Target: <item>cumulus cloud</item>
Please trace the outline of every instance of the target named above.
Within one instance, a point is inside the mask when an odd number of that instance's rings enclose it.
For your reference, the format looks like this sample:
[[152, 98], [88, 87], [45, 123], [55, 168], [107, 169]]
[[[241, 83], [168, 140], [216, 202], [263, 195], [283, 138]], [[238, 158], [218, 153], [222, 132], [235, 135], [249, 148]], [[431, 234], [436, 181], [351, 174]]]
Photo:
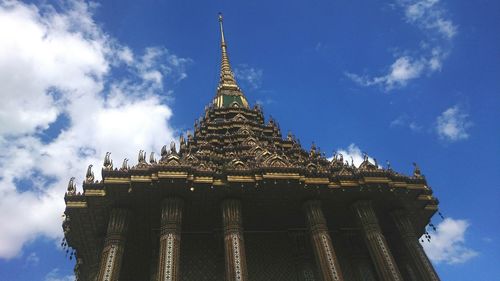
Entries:
[[237, 79], [246, 83], [253, 89], [259, 89], [262, 83], [263, 71], [263, 70], [251, 67], [246, 64], [241, 64], [236, 67], [234, 72]]
[[191, 60], [179, 57], [163, 47], [148, 47], [142, 52], [136, 53], [103, 31], [93, 18], [94, 5], [78, 0], [59, 1], [60, 6], [26, 4], [18, 1], [0, 1], [0, 91], [4, 100], [0, 105], [0, 217], [3, 226], [0, 232], [0, 258], [11, 258], [19, 255], [25, 244], [39, 237], [61, 238], [61, 215], [64, 209], [63, 195], [69, 178], [74, 175], [78, 182], [82, 182], [86, 167], [90, 162], [98, 168], [106, 151], [110, 151], [117, 166], [124, 157], [133, 158], [139, 149], [158, 151], [162, 145], [173, 139], [174, 129], [168, 124], [173, 112], [166, 103], [167, 98], [165, 85], [178, 82], [186, 77], [185, 69]]
[[408, 50], [400, 54], [395, 54], [394, 62], [388, 67], [385, 74], [376, 76], [372, 75], [361, 75], [350, 72], [345, 72], [346, 76], [356, 83], [362, 86], [380, 86], [388, 91], [406, 86], [412, 80], [419, 78], [424, 75], [429, 75], [436, 71], [440, 71], [444, 60], [448, 54], [447, 48], [451, 39], [457, 34], [457, 28], [447, 16], [446, 10], [439, 4], [439, 0], [397, 0], [397, 4], [404, 12], [404, 17], [405, 21], [419, 28], [426, 34], [427, 38], [425, 41], [419, 43], [420, 47], [413, 50]]
[[436, 122], [436, 130], [438, 135], [441, 139], [454, 142], [455, 141], [464, 140], [469, 138], [469, 134], [467, 131], [472, 125], [472, 121], [469, 121], [468, 114], [464, 112], [464, 110], [457, 105], [456, 105], [445, 110], [442, 114], [437, 117]]
[[470, 225], [466, 220], [455, 219], [451, 218], [447, 218], [437, 225], [437, 231], [430, 231], [431, 237], [431, 243], [426, 242], [422, 243], [424, 249], [431, 260], [436, 263], [459, 264], [464, 263], [472, 258], [476, 257], [479, 253], [465, 246], [465, 233]]

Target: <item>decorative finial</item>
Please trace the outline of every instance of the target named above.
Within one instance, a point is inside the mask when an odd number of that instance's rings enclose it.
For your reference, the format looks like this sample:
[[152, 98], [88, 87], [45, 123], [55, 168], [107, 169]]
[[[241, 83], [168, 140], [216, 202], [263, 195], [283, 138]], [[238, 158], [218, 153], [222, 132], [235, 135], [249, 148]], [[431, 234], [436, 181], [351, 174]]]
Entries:
[[176, 154], [177, 153], [176, 149], [176, 145], [174, 141], [171, 141], [170, 148], [170, 153]]
[[138, 162], [141, 163], [146, 163], [145, 156], [146, 158], [146, 154], [144, 150], [140, 150], [139, 153], [138, 158]]
[[91, 163], [88, 167], [86, 174], [85, 184], [86, 183], [93, 183], [95, 178], [94, 175], [94, 174], [92, 170], [93, 165]]
[[70, 195], [75, 195], [76, 193], [76, 184], [74, 183], [75, 177], [71, 177], [71, 178], [68, 184], [67, 190], [67, 194]]
[[388, 170], [392, 170], [390, 161], [388, 160], [386, 160], [387, 171]]
[[123, 161], [122, 166], [120, 170], [124, 171], [127, 170], [128, 170], [128, 160], [130, 159], [125, 158]]
[[112, 170], [113, 168], [113, 162], [110, 158], [110, 156], [111, 152], [106, 152], [106, 154], [104, 160], [104, 164], [103, 162], [104, 169], [108, 170]]
[[[248, 102], [237, 84], [229, 62], [229, 59], [227, 51], [227, 45], [225, 39], [223, 24], [223, 18], [220, 12], [218, 18], [220, 27], [221, 39], [221, 48], [222, 54], [219, 84], [217, 88], [217, 94], [213, 102], [214, 105], [219, 108], [222, 107], [243, 107], [248, 108]], [[230, 98], [226, 97], [230, 95]]]
[[150, 164], [156, 164], [157, 162], [154, 156], [154, 152], [151, 152], [149, 162], [150, 160]]
[[423, 174], [422, 176], [421, 171], [418, 165], [414, 162], [413, 161], [414, 171], [414, 177], [417, 178], [423, 178]]

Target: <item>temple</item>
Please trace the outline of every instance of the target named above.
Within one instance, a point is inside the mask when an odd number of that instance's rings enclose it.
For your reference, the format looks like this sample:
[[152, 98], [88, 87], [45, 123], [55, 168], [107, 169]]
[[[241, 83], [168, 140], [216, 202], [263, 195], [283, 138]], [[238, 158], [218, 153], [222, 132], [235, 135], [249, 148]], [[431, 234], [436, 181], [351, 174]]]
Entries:
[[66, 205], [63, 227], [65, 237], [63, 244], [76, 260], [75, 273], [77, 280], [102, 281], [116, 280], [187, 281], [211, 280], [242, 281], [282, 280], [365, 281], [423, 281], [440, 280], [418, 240], [438, 207], [438, 202], [416, 164], [413, 175], [405, 175], [372, 162], [367, 155], [359, 168], [339, 154], [328, 160], [314, 144], [307, 151], [293, 134], [282, 135], [278, 122], [272, 119], [265, 120], [262, 110], [258, 105], [251, 107], [232, 73], [223, 26], [223, 18], [219, 16], [222, 58], [219, 83], [214, 100], [206, 107], [201, 118], [195, 122], [193, 132], [180, 136], [179, 141], [163, 147], [158, 158], [152, 152], [148, 158], [145, 151], [140, 150], [137, 163], [130, 167], [126, 158], [121, 166], [115, 168], [109, 152], [104, 158], [101, 180], [96, 180], [90, 164], [83, 185], [83, 192], [79, 192], [73, 178], [69, 182], [65, 198]]

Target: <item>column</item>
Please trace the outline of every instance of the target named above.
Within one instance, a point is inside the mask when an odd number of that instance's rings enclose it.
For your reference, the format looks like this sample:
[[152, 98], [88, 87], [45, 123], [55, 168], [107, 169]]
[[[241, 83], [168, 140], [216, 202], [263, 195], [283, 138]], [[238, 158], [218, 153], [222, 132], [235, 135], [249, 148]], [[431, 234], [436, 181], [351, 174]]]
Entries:
[[344, 281], [340, 268], [339, 262], [334, 250], [323, 213], [321, 207], [321, 202], [317, 200], [309, 200], [304, 205], [304, 209], [313, 247], [318, 268], [323, 281]]
[[233, 199], [225, 199], [222, 204], [222, 209], [224, 233], [225, 263], [226, 277], [226, 281], [244, 281], [248, 280], [248, 277], [244, 244], [242, 224], [241, 203], [239, 200]]
[[372, 206], [371, 201], [358, 201], [353, 206], [354, 213], [363, 232], [366, 244], [380, 280], [389, 281], [403, 281], [402, 277], [389, 248], [386, 240], [379, 225], [376, 215]]
[[98, 277], [97, 281], [118, 281], [124, 252], [125, 249], [126, 235], [128, 228], [130, 217], [129, 211], [122, 209], [112, 209], [110, 215], [105, 241], [101, 256], [101, 259]]
[[176, 197], [167, 198], [162, 201], [161, 218], [160, 243], [158, 262], [157, 281], [176, 281], [180, 280], [180, 269], [179, 265], [180, 255], [181, 229], [183, 204], [183, 200]]
[[391, 216], [398, 230], [404, 245], [409, 255], [416, 270], [418, 275], [420, 276], [419, 280], [428, 281], [438, 281], [440, 280], [438, 276], [419, 242], [413, 225], [409, 218], [407, 213], [403, 210], [396, 210], [391, 213]]

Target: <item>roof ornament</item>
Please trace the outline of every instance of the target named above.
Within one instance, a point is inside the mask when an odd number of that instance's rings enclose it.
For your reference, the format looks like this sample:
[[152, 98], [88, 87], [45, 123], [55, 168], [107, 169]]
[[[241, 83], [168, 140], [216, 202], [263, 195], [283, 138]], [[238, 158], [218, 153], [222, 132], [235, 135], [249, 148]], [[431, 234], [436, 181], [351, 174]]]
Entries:
[[418, 165], [414, 162], [413, 161], [414, 170], [413, 175], [416, 178], [418, 178], [421, 179], [425, 177], [421, 174], [421, 171]]
[[113, 168], [113, 162], [110, 158], [110, 156], [111, 152], [106, 152], [106, 155], [105, 156], [103, 165], [105, 170], [112, 170]]
[[167, 147], [168, 146], [164, 145], [161, 150], [161, 155], [163, 159], [165, 157], [168, 156], [168, 152]]
[[68, 184], [67, 190], [67, 194], [70, 195], [75, 195], [76, 193], [76, 184], [74, 183], [75, 177], [71, 177]]
[[155, 158], [155, 153], [153, 152], [151, 152], [149, 160], [150, 164], [156, 164], [157, 162]]
[[95, 178], [94, 175], [93, 171], [92, 170], [93, 165], [91, 163], [88, 167], [86, 174], [85, 182], [83, 183], [90, 184], [88, 183], [93, 183]]
[[125, 171], [129, 169], [128, 164], [128, 160], [130, 159], [125, 158], [123, 161], [122, 165], [120, 169], [121, 171]]
[[144, 150], [140, 150], [138, 156], [138, 162], [139, 164], [146, 163], [145, 157], [146, 159], [146, 154]]
[[175, 154], [177, 154], [176, 147], [176, 145], [174, 141], [171, 141], [170, 146], [170, 153]]
[[[220, 28], [221, 38], [221, 48], [222, 54], [220, 74], [220, 79], [219, 84], [217, 88], [217, 93], [216, 97], [213, 102], [216, 107], [221, 107], [234, 105], [235, 102], [240, 108], [240, 106], [248, 108], [248, 103], [240, 88], [237, 84], [229, 62], [227, 51], [227, 47], [224, 34], [223, 21], [223, 17], [220, 12], [218, 18]], [[227, 96], [231, 96], [232, 98], [227, 99]], [[239, 99], [235, 100], [234, 97], [239, 97]], [[226, 96], [226, 99], [223, 97]]]
[[387, 171], [388, 170], [392, 170], [390, 161], [388, 160], [386, 160]]

